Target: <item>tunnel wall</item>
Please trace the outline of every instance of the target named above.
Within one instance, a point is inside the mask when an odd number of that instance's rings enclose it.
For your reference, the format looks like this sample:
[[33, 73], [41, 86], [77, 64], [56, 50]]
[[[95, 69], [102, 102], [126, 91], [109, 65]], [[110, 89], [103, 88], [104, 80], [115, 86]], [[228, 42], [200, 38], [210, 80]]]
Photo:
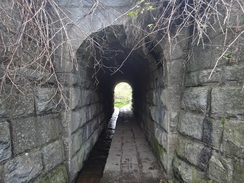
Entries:
[[[181, 104], [181, 110], [179, 118], [178, 130], [179, 134], [177, 144], [176, 155], [173, 162], [173, 167], [176, 177], [183, 182], [228, 182], [235, 183], [244, 181], [244, 162], [243, 158], [244, 146], [243, 140], [244, 130], [243, 120], [244, 112], [244, 97], [243, 88], [244, 74], [243, 35], [239, 41], [240, 44], [236, 43], [229, 48], [232, 55], [231, 58], [222, 58], [216, 68], [211, 78], [209, 79], [210, 74], [215, 64], [218, 57], [222, 54], [225, 38], [218, 26], [215, 30], [209, 32], [211, 43], [206, 40], [204, 49], [201, 45], [194, 45], [191, 59], [186, 63], [185, 84]], [[229, 31], [230, 38], [233, 32]], [[233, 21], [233, 24], [237, 23]]]
[[[23, 81], [18, 81], [19, 90], [15, 90], [14, 87], [6, 85], [3, 92], [0, 97], [0, 182], [68, 182], [72, 182], [83, 165], [92, 147], [100, 134], [111, 111], [111, 107], [107, 109], [106, 107], [110, 101], [99, 91], [94, 91], [93, 84], [90, 76], [86, 76], [87, 72], [77, 71], [73, 64], [73, 60], [70, 59], [68, 49], [65, 47], [57, 51], [61, 55], [55, 55], [54, 62], [58, 78], [64, 88], [63, 92], [67, 97], [66, 104], [70, 107], [66, 111], [63, 106], [56, 106], [61, 96], [55, 96], [57, 90], [52, 77], [45, 85], [39, 86], [27, 80]], [[79, 1], [60, 0], [55, 1], [66, 15], [64, 19], [67, 24], [67, 31], [73, 47], [73, 54], [75, 54], [82, 43], [92, 32], [95, 32], [107, 25], [113, 24], [115, 19], [130, 8], [131, 4], [131, 0], [121, 1], [99, 1], [100, 3], [93, 12], [93, 14], [89, 14], [95, 2], [87, 1]], [[33, 81], [40, 82], [38, 73], [33, 70], [27, 70], [24, 74]], [[3, 1], [6, 3], [11, 5], [11, 1]], [[21, 89], [24, 93], [20, 93]]]
[[[243, 83], [243, 46], [237, 52], [233, 51], [234, 55], [241, 54], [240, 60], [222, 59], [210, 81], [208, 77], [210, 72], [214, 65], [216, 59], [221, 53], [224, 38], [221, 36], [220, 32], [211, 32], [212, 47], [208, 46], [203, 48], [194, 44], [193, 55], [188, 63], [186, 61], [186, 53], [189, 48], [188, 41], [181, 41], [189, 37], [188, 30], [184, 30], [181, 37], [177, 38], [179, 43], [173, 50], [169, 50], [168, 39], [161, 42], [154, 51], [159, 56], [155, 57], [145, 49], [143, 53], [150, 65], [150, 74], [145, 76], [145, 81], [134, 88], [135, 112], [141, 120], [141, 125], [165, 170], [184, 182], [241, 182], [243, 178], [244, 159], [243, 154], [243, 114], [244, 108], [242, 87]], [[66, 51], [63, 58], [66, 62], [57, 66], [60, 78], [64, 84], [70, 110], [65, 112], [60, 108], [56, 108], [55, 103], [58, 99], [53, 97], [55, 89], [51, 80], [43, 87], [23, 84], [24, 90], [29, 90], [28, 95], [23, 95], [14, 90], [10, 86], [6, 86], [6, 92], [13, 91], [13, 96], [1, 95], [0, 118], [0, 182], [45, 182], [49, 180], [72, 181], [82, 167], [85, 160], [101, 131], [111, 111], [111, 101], [106, 93], [111, 96], [111, 91], [94, 90], [91, 72], [80, 67], [78, 71], [71, 67], [71, 62], [67, 57]], [[76, 22], [89, 11], [92, 5], [90, 3], [78, 7], [73, 1], [60, 1], [61, 5]], [[71, 26], [69, 33], [73, 38], [77, 38], [73, 43], [77, 50], [85, 38], [84, 34], [81, 35], [75, 26]], [[108, 23], [105, 18], [106, 13], [101, 15], [101, 10], [96, 16], [102, 17], [98, 24], [94, 24], [91, 29], [87, 30], [86, 35], [98, 30]], [[95, 22], [89, 15], [83, 22], [79, 22], [80, 26]], [[115, 8], [107, 4], [108, 9], [125, 9], [129, 8], [123, 3]], [[118, 11], [115, 16], [109, 16], [112, 21], [119, 15]], [[84, 12], [76, 14], [83, 6]], [[56, 58], [57, 64], [62, 59]], [[159, 61], [163, 63], [160, 67]], [[184, 64], [186, 66], [184, 74]]]
[[[145, 76], [145, 81], [142, 82], [142, 87], [134, 90], [134, 111], [140, 120], [141, 121], [141, 125], [157, 156], [163, 167], [169, 175], [172, 175], [172, 162], [176, 146], [177, 134], [177, 127], [180, 111], [181, 96], [183, 91], [184, 65], [186, 59], [188, 47], [188, 41], [182, 38], [189, 35], [188, 29], [186, 29], [181, 32], [181, 37], [179, 36], [176, 41], [180, 42], [179, 43], [174, 50], [169, 50], [170, 47], [167, 39], [163, 40], [161, 43], [155, 42], [154, 49], [152, 50], [145, 47], [144, 49], [144, 53], [148, 61], [150, 66], [148, 69], [150, 72], [148, 76]], [[172, 55], [169, 54], [171, 51]]]
[[11, 86], [6, 86], [7, 91], [12, 93], [10, 96], [9, 93], [1, 94], [0, 127], [0, 182], [28, 182], [38, 177], [40, 181], [45, 180], [50, 176], [54, 179], [60, 179], [67, 180], [67, 173], [63, 162], [65, 158], [64, 145], [62, 138], [62, 131], [61, 116], [55, 105], [53, 97], [55, 90], [52, 86], [41, 87], [30, 85], [30, 86], [26, 83], [18, 88], [24, 91], [29, 90], [28, 94], [24, 95], [17, 90], [11, 89]]
[[95, 83], [95, 79], [93, 77], [94, 72], [93, 67], [86, 66], [93, 63], [89, 60], [87, 60], [82, 56], [84, 52], [81, 48], [77, 52], [77, 56], [79, 64], [80, 65], [79, 70], [74, 72], [74, 78], [76, 78], [69, 88], [70, 94], [71, 110], [67, 112], [68, 117], [65, 117], [66, 122], [69, 126], [69, 132], [66, 140], [68, 145], [67, 152], [70, 158], [68, 164], [70, 171], [70, 175], [71, 179], [74, 179], [83, 166], [89, 154], [92, 149], [105, 126], [109, 120], [112, 114], [113, 110], [113, 105], [107, 101], [111, 101], [112, 92], [111, 95], [104, 87], [104, 91], [99, 90], [99, 89]]

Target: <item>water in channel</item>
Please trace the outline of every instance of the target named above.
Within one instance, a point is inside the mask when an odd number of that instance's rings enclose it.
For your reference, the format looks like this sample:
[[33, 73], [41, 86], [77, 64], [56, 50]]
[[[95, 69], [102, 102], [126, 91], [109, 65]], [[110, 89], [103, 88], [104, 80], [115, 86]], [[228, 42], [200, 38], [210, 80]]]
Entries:
[[118, 116], [119, 112], [119, 108], [115, 108], [112, 117], [109, 122], [107, 126], [101, 134], [98, 140], [94, 146], [92, 152], [91, 152], [89, 157], [81, 171], [78, 176], [76, 183], [99, 183], [103, 175], [104, 166], [105, 166], [109, 151], [113, 135], [115, 131], [116, 123]]

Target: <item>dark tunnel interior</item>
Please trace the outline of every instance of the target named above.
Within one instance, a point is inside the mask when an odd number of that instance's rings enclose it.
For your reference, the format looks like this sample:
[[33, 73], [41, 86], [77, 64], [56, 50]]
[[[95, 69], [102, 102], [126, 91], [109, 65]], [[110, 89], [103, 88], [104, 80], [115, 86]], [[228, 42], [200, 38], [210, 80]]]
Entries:
[[[120, 82], [126, 82], [131, 85], [133, 92], [133, 110], [136, 115], [138, 106], [143, 107], [142, 101], [146, 98], [146, 92], [150, 85], [150, 75], [152, 71], [152, 64], [157, 67], [157, 62], [152, 63], [147, 59], [142, 47], [131, 51], [133, 48], [126, 46], [126, 34], [122, 25], [118, 25], [116, 26], [112, 26], [104, 29], [99, 32], [93, 33], [81, 46], [78, 53], [81, 58], [81, 66], [86, 74], [85, 78], [90, 78], [94, 84], [96, 90], [103, 101], [104, 108], [107, 110], [105, 115], [111, 116], [113, 110], [114, 104], [113, 97], [114, 87]], [[156, 58], [158, 53], [154, 52], [151, 45], [147, 45], [147, 49], [150, 49], [151, 58]]]

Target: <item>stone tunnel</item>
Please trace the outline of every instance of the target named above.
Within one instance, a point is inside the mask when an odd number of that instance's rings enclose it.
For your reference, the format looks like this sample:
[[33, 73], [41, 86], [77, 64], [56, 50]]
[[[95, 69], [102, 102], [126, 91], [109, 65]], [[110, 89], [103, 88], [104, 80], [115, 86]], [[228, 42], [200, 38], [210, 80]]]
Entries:
[[[184, 28], [180, 35], [174, 39], [179, 42], [171, 51], [167, 38], [150, 40], [135, 49], [128, 34], [127, 17], [121, 16], [133, 6], [132, 0], [101, 1], [101, 5], [93, 12], [92, 16], [86, 16], [94, 5], [94, 1], [76, 1], [62, 0], [56, 1], [73, 23], [69, 25], [68, 30], [77, 60], [77, 68], [73, 67], [72, 62], [64, 49], [62, 58], [55, 58], [58, 76], [62, 82], [67, 96], [69, 109], [65, 111], [57, 107], [53, 101], [53, 86], [48, 84], [43, 86], [28, 86], [27, 89], [33, 91], [27, 95], [22, 95], [16, 91], [14, 97], [0, 97], [1, 104], [0, 109], [0, 182], [8, 183], [17, 182], [73, 182], [82, 168], [89, 154], [111, 116], [114, 108], [113, 97], [114, 88], [118, 83], [123, 81], [129, 83], [133, 90], [133, 112], [139, 120], [142, 131], [146, 136], [163, 168], [169, 176], [183, 182], [233, 182], [240, 183], [244, 178], [244, 142], [244, 111], [243, 74], [244, 66], [243, 43], [241, 49], [239, 62], [220, 62], [212, 77], [208, 79], [216, 60], [221, 53], [224, 38], [220, 33], [220, 29], [210, 32], [211, 44], [215, 47], [194, 45], [189, 59], [190, 42], [188, 38], [191, 34], [191, 28]], [[90, 39], [95, 40], [95, 44], [104, 46], [102, 51], [100, 46], [89, 46]], [[81, 32], [80, 27], [84, 27]]]

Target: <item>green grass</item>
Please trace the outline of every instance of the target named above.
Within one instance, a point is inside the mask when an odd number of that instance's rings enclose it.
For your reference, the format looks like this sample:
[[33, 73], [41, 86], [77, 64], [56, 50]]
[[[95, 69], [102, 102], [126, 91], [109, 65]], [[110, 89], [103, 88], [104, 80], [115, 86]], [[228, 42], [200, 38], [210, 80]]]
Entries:
[[120, 108], [129, 104], [131, 104], [132, 94], [132, 89], [130, 85], [124, 82], [120, 82], [122, 83], [117, 84], [114, 90], [114, 106]]

